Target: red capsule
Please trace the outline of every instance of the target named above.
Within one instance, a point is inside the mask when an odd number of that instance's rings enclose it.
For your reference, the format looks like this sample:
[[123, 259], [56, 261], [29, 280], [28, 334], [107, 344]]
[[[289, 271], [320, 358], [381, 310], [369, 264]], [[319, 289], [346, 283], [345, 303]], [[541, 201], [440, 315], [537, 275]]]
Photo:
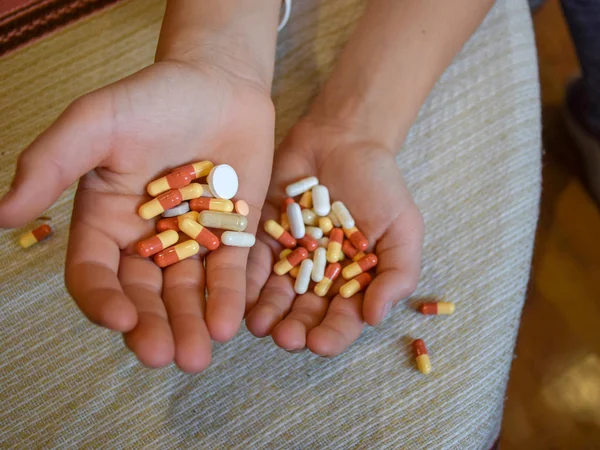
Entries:
[[344, 228], [344, 232], [354, 247], [360, 251], [364, 251], [368, 248], [368, 244], [369, 244], [368, 240], [360, 230], [356, 226], [348, 229]]
[[342, 250], [346, 256], [352, 259], [357, 255], [359, 251], [354, 247], [348, 239], [344, 239], [342, 246]]
[[304, 238], [297, 239], [297, 244], [305, 248], [310, 252], [313, 252], [318, 246], [318, 241], [312, 236], [308, 234], [305, 234]]

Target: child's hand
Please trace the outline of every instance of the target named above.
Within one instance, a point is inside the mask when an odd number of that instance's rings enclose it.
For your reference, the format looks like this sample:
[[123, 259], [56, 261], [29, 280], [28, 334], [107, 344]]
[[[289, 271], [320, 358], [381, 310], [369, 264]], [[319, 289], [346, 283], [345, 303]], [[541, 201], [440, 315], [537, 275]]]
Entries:
[[[64, 190], [81, 177], [75, 200], [66, 265], [66, 285], [81, 309], [91, 321], [111, 329], [123, 332], [126, 344], [147, 366], [162, 366], [174, 361], [186, 371], [200, 371], [209, 364], [211, 357], [210, 337], [223, 342], [235, 335], [244, 315], [247, 249], [222, 246], [206, 257], [206, 273], [201, 258], [186, 260], [163, 271], [150, 260], [138, 257], [132, 249], [136, 242], [153, 234], [155, 222], [142, 220], [137, 214], [138, 206], [149, 199], [145, 191], [147, 183], [175, 167], [201, 160], [232, 164], [239, 176], [240, 188], [237, 197], [246, 200], [251, 207], [248, 231], [255, 232], [270, 177], [273, 149], [274, 112], [268, 89], [219, 68], [171, 61], [157, 63], [127, 78], [78, 100], [21, 155], [12, 189], [0, 202], [0, 227], [14, 227], [24, 225], [47, 209]], [[211, 294], [205, 309], [205, 282]]]
[[347, 300], [336, 294], [333, 300], [316, 296], [311, 290], [306, 294], [297, 296], [293, 289], [293, 280], [289, 275], [279, 276], [272, 273], [272, 268], [280, 248], [271, 237], [259, 230], [259, 241], [251, 251], [248, 270], [248, 299], [246, 324], [252, 333], [261, 337], [271, 334], [277, 345], [286, 350], [298, 350], [308, 347], [312, 352], [324, 356], [334, 356], [345, 350], [360, 335], [364, 321], [371, 325], [379, 324], [389, 308], [412, 293], [418, 282], [423, 234], [422, 218], [405, 185], [391, 150], [361, 134], [359, 130], [331, 125], [309, 116], [300, 121], [276, 152], [273, 175], [261, 222], [271, 219], [280, 220], [280, 205], [286, 185], [303, 177], [316, 175], [321, 183], [329, 188], [332, 200], [341, 200], [346, 204], [360, 229], [369, 240], [379, 259], [376, 276], [366, 291]]

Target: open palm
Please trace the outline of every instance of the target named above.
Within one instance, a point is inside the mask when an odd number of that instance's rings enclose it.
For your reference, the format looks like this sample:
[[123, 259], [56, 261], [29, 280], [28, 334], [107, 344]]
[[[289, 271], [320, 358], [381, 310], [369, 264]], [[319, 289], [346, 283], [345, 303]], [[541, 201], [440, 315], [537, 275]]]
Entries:
[[299, 351], [306, 348], [321, 356], [333, 356], [342, 352], [360, 336], [365, 321], [372, 325], [379, 323], [391, 306], [414, 291], [418, 280], [423, 233], [422, 219], [404, 183], [391, 151], [349, 130], [317, 123], [305, 118], [298, 123], [276, 153], [272, 180], [261, 220], [278, 219], [280, 205], [286, 185], [304, 177], [314, 175], [329, 189], [332, 200], [342, 200], [352, 213], [359, 228], [366, 236], [379, 258], [376, 276], [365, 292], [346, 299], [338, 295], [334, 285], [330, 298], [320, 298], [311, 291], [298, 297], [293, 289], [293, 279], [288, 276], [278, 276], [272, 273], [272, 266], [281, 248], [269, 235], [259, 231], [259, 240], [251, 252], [248, 269], [247, 316], [246, 322], [250, 332], [259, 337], [271, 335], [278, 346], [289, 351]]
[[[34, 218], [52, 203], [68, 186], [81, 177], [75, 200], [66, 266], [67, 287], [81, 309], [91, 321], [123, 333], [126, 344], [147, 366], [163, 366], [174, 360], [185, 371], [200, 371], [209, 364], [211, 357], [210, 338], [223, 342], [236, 334], [244, 315], [247, 249], [222, 247], [207, 256], [204, 270], [203, 257], [191, 258], [161, 271], [151, 260], [140, 258], [132, 249], [137, 241], [154, 234], [154, 221], [144, 221], [137, 214], [138, 206], [149, 199], [144, 190], [148, 182], [181, 165], [202, 160], [231, 164], [238, 172], [240, 187], [237, 196], [247, 201], [251, 208], [248, 231], [255, 232], [270, 177], [273, 151], [273, 108], [268, 94], [249, 81], [211, 67], [200, 68], [174, 62], [160, 62], [116, 83], [79, 99], [21, 155], [13, 188], [0, 203], [0, 226], [19, 226]], [[205, 300], [205, 284], [210, 298]]]

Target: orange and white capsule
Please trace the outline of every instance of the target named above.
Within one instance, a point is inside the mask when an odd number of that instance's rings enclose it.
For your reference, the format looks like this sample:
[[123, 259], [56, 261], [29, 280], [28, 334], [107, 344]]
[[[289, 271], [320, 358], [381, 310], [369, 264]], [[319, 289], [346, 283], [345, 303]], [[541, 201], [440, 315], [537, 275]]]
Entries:
[[319, 227], [322, 231], [324, 235], [328, 235], [331, 231], [333, 228], [333, 223], [330, 217], [320, 217], [319, 220]]
[[311, 209], [313, 205], [312, 194], [312, 190], [311, 192], [310, 190], [303, 193], [298, 203], [303, 210], [306, 209]]
[[297, 244], [302, 247], [306, 248], [309, 252], [313, 252], [317, 247], [318, 249], [318, 242], [315, 238], [308, 234], [305, 234], [303, 238], [297, 239]]
[[213, 166], [213, 163], [209, 161], [202, 161], [184, 166], [174, 169], [171, 173], [148, 184], [147, 191], [151, 196], [156, 196], [171, 189], [178, 189], [188, 185], [195, 179], [205, 176], [209, 173]]
[[360, 251], [364, 251], [368, 248], [369, 242], [362, 232], [355, 226], [351, 228], [344, 228], [344, 232], [346, 236], [350, 241], [354, 247]]
[[185, 218], [179, 222], [179, 227], [181, 231], [209, 250], [214, 250], [219, 247], [219, 238], [209, 230], [196, 221], [195, 221], [190, 218]]
[[51, 235], [53, 230], [49, 224], [43, 224], [33, 230], [22, 235], [19, 239], [19, 245], [23, 248], [28, 248], [37, 243], [45, 239]]
[[419, 310], [422, 314], [427, 315], [452, 315], [455, 311], [455, 305], [450, 302], [428, 302], [420, 305]]
[[347, 266], [343, 269], [342, 274], [343, 278], [347, 280], [354, 278], [362, 273], [366, 272], [376, 266], [378, 262], [378, 257], [374, 254], [368, 254], [359, 260], [352, 263]]
[[171, 230], [167, 230], [149, 238], [139, 242], [136, 246], [137, 253], [142, 257], [149, 257], [177, 243], [179, 239], [179, 235], [177, 231]]
[[329, 241], [327, 249], [327, 261], [330, 263], [334, 263], [340, 261], [340, 253], [342, 250], [342, 244], [344, 235], [342, 229], [336, 228], [331, 231], [329, 238]]
[[198, 212], [194, 211], [189, 212], [176, 217], [165, 218], [158, 221], [156, 226], [157, 232], [162, 232], [168, 230], [180, 231], [179, 222], [184, 218], [188, 217], [195, 221], [196, 221], [198, 216]]
[[421, 339], [417, 339], [413, 341], [412, 345], [416, 360], [417, 368], [422, 374], [426, 374], [430, 373], [432, 367], [424, 341]]
[[199, 252], [200, 248], [199, 244], [194, 240], [189, 240], [164, 250], [154, 256], [155, 263], [160, 267], [166, 267], [180, 261], [193, 256]]
[[190, 209], [194, 211], [206, 211], [204, 210], [227, 212], [232, 212], [234, 208], [234, 204], [231, 200], [218, 198], [194, 198], [189, 203]]
[[289, 233], [283, 229], [283, 227], [273, 220], [267, 220], [264, 225], [264, 230], [271, 236], [275, 239], [282, 245], [287, 248], [294, 248], [297, 244], [296, 239]]
[[372, 281], [372, 277], [369, 273], [365, 272], [347, 282], [341, 287], [339, 292], [342, 297], [348, 298], [354, 295], [364, 289]]
[[292, 268], [297, 266], [304, 260], [308, 257], [308, 252], [304, 247], [299, 247], [294, 250], [288, 255], [283, 259], [277, 262], [274, 266], [274, 272], [278, 275], [283, 275], [289, 272]]
[[338, 278], [340, 274], [342, 269], [340, 263], [332, 263], [327, 266], [324, 274], [324, 278], [316, 284], [314, 290], [315, 294], [321, 297], [326, 295], [330, 289], [334, 281]]

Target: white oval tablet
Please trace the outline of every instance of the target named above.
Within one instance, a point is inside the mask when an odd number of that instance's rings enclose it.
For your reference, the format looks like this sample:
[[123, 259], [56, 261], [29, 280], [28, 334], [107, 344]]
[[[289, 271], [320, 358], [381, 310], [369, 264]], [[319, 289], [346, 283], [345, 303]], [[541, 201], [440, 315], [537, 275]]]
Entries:
[[171, 217], [175, 217], [186, 213], [190, 211], [189, 204], [188, 202], [182, 202], [182, 203], [172, 208], [167, 210], [162, 213], [162, 217], [167, 218]]
[[237, 173], [235, 171], [230, 165], [224, 164], [213, 167], [207, 178], [210, 190], [217, 198], [230, 199], [234, 197], [237, 192], [239, 184]]
[[302, 261], [294, 286], [294, 291], [300, 295], [306, 293], [309, 285], [314, 264], [312, 260], [306, 259]]
[[314, 212], [319, 216], [327, 216], [330, 212], [331, 208], [329, 191], [327, 187], [322, 185], [317, 185], [312, 188], [312, 192], [313, 208]]
[[256, 240], [254, 234], [243, 232], [239, 232], [227, 231], [222, 234], [221, 238], [221, 242], [227, 246], [242, 247], [251, 247], [254, 245]]
[[300, 208], [299, 204], [294, 202], [289, 204], [286, 210], [292, 236], [297, 239], [302, 239], [305, 235], [305, 225], [303, 219], [301, 207]]

